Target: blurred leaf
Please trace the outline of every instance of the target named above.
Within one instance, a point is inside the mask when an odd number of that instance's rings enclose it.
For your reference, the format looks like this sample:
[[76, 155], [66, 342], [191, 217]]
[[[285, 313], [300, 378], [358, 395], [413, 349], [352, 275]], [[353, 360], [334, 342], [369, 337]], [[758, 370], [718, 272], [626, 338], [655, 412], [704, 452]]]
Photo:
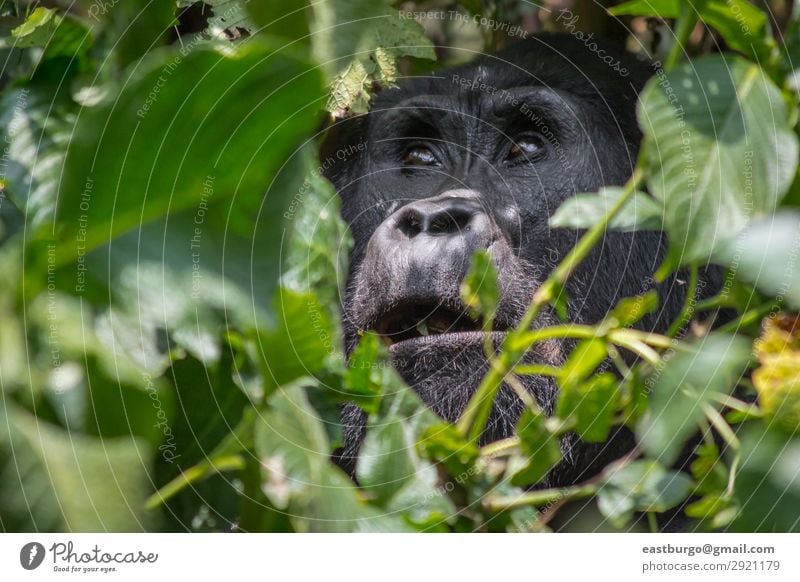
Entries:
[[52, 216], [55, 204], [58, 179], [61, 172], [75, 114], [70, 103], [57, 96], [49, 95], [39, 90], [24, 88], [4, 92], [0, 104], [0, 130], [5, 148], [4, 176], [0, 176], [0, 186], [18, 208], [24, 212], [29, 223], [35, 228], [42, 226], [46, 220]]
[[564, 365], [562, 366], [559, 378], [559, 385], [562, 387], [573, 385], [587, 378], [608, 355], [608, 346], [604, 339], [595, 338], [580, 341], [572, 351]]
[[522, 414], [517, 425], [517, 431], [520, 441], [520, 449], [527, 461], [526, 465], [512, 476], [511, 483], [517, 486], [523, 486], [535, 484], [541, 480], [553, 466], [559, 462], [562, 456], [558, 439], [546, 428], [546, 415], [526, 409]]
[[497, 271], [488, 252], [479, 250], [473, 254], [470, 268], [460, 287], [460, 296], [475, 318], [482, 317], [485, 322], [491, 321], [495, 315], [499, 301], [499, 292]]
[[268, 408], [257, 424], [255, 436], [256, 450], [261, 460], [264, 480], [263, 490], [278, 509], [288, 509], [296, 531], [402, 531], [408, 529], [397, 518], [383, 514], [359, 500], [354, 485], [340, 469], [332, 464], [330, 457], [330, 446], [324, 428], [299, 385], [284, 388], [271, 399]]
[[659, 307], [659, 297], [657, 291], [652, 290], [639, 296], [621, 299], [606, 317], [604, 323], [611, 327], [628, 327], [637, 323], [648, 314], [653, 312]]
[[726, 242], [718, 248], [715, 254], [716, 261], [729, 266], [737, 278], [752, 283], [762, 291], [780, 300], [784, 300], [793, 308], [800, 309], [800, 268], [798, 268], [798, 252], [800, 248], [800, 213], [784, 211], [769, 217], [754, 221], [736, 238]]
[[738, 381], [748, 366], [750, 354], [750, 346], [748, 341], [740, 337], [714, 333], [693, 344], [685, 344], [688, 349], [677, 352], [665, 363], [663, 368], [651, 376], [652, 391], [648, 413], [637, 424], [637, 433], [640, 442], [648, 456], [668, 465], [674, 462], [688, 437], [697, 429], [697, 422], [703, 415], [702, 406], [713, 392], [728, 393]]
[[425, 457], [443, 466], [449, 475], [463, 478], [472, 474], [473, 466], [479, 456], [479, 450], [473, 442], [464, 438], [453, 424], [441, 422], [425, 428], [418, 445], [423, 452]]
[[584, 381], [565, 385], [560, 389], [556, 411], [558, 417], [564, 419], [574, 417], [576, 422], [575, 432], [586, 442], [602, 442], [606, 440], [611, 429], [619, 398], [618, 387], [618, 382], [614, 374], [606, 372], [592, 377]]
[[728, 473], [727, 469], [721, 461], [719, 457], [719, 450], [715, 443], [701, 445], [697, 448], [695, 457], [690, 466], [691, 473], [696, 483], [695, 490], [696, 493], [720, 493], [724, 491], [728, 483]]
[[[252, 212], [260, 209], [260, 196], [289, 153], [316, 122], [316, 103], [321, 97], [320, 80], [313, 67], [270, 46], [252, 41], [237, 48], [201, 46], [183, 56], [167, 51], [149, 59], [112, 104], [96, 107], [82, 114], [70, 144], [65, 167], [57, 218], [60, 224], [59, 264], [70, 262], [83, 253], [146, 222], [209, 202], [209, 198], [242, 198]], [[229, 216], [229, 229], [236, 233], [239, 224]], [[267, 202], [281, 209], [284, 198]]]
[[332, 185], [321, 174], [322, 166], [314, 167], [315, 156], [307, 147], [301, 154], [306, 178], [297, 190], [284, 215], [293, 227], [283, 265], [282, 285], [297, 291], [314, 291], [324, 305], [332, 312], [338, 309], [343, 300], [347, 274], [348, 253], [352, 246], [352, 238], [347, 226], [339, 214], [340, 199]]
[[246, 2], [246, 9], [256, 25], [251, 32], [256, 32], [263, 34], [285, 38], [305, 45], [310, 42], [309, 29], [309, 13], [311, 9], [309, 0], [285, 0], [281, 2]]
[[723, 241], [736, 235], [751, 218], [773, 213], [792, 181], [798, 158], [797, 137], [789, 127], [787, 109], [779, 91], [757, 66], [739, 58], [718, 55], [698, 59], [650, 82], [643, 93], [639, 108], [639, 117], [645, 136], [645, 148], [649, 190], [665, 207], [665, 228], [670, 238], [670, 251], [661, 271], [662, 276], [677, 266], [705, 261]]
[[713, 518], [731, 507], [731, 501], [719, 495], [711, 494], [705, 496], [694, 502], [686, 506], [685, 512], [687, 517], [704, 520], [714, 519]]
[[765, 318], [762, 335], [754, 344], [755, 354], [761, 365], [752, 373], [752, 380], [758, 394], [758, 403], [768, 417], [770, 422], [790, 434], [794, 434], [800, 430], [800, 317], [783, 314], [773, 318]]
[[150, 452], [142, 442], [132, 438], [96, 439], [56, 429], [6, 401], [0, 400], [0, 510], [4, 531], [53, 531], [92, 532], [103, 531], [118, 532], [147, 531], [149, 523], [143, 511], [145, 498], [149, 491], [149, 480], [145, 467], [149, 464]]
[[274, 308], [278, 319], [277, 328], [259, 333], [259, 349], [264, 368], [263, 375], [268, 386], [267, 392], [304, 376], [314, 377], [325, 368], [326, 360], [330, 358], [342, 358], [342, 353], [337, 340], [332, 334], [332, 327], [327, 313], [312, 293], [299, 293], [284, 289], [280, 289], [274, 301]]
[[367, 333], [361, 337], [358, 345], [348, 359], [348, 368], [343, 379], [343, 386], [345, 390], [344, 398], [357, 404], [368, 414], [373, 414], [378, 411], [384, 386], [382, 369], [391, 366], [385, 354], [380, 351], [381, 339], [373, 333]]
[[70, 16], [62, 16], [52, 9], [38, 6], [27, 18], [24, 23], [11, 31], [14, 46], [20, 48], [39, 47], [44, 49], [43, 53], [39, 60], [63, 56], [75, 59], [82, 58], [92, 45], [92, 38], [88, 29], [78, 21]]
[[610, 13], [617, 16], [626, 15], [659, 17], [664, 19], [677, 17], [679, 10], [680, 0], [630, 0], [609, 8]]
[[[621, 195], [623, 188], [615, 187], [607, 187], [594, 194], [579, 194], [566, 200], [556, 211], [550, 219], [550, 225], [555, 228], [587, 229], [597, 224]], [[610, 222], [609, 229], [627, 232], [642, 230], [660, 230], [662, 225], [663, 208], [650, 196], [641, 192], [636, 192], [623, 208]]]
[[735, 497], [741, 509], [732, 527], [736, 532], [800, 532], [800, 454], [800, 439], [787, 440], [784, 434], [753, 426], [741, 434], [741, 453], [742, 463], [736, 479]]
[[393, 415], [380, 420], [368, 428], [366, 439], [360, 450], [356, 473], [361, 487], [370, 495], [374, 495], [378, 503], [389, 511], [404, 514], [408, 522], [414, 526], [428, 527], [450, 520], [456, 511], [445, 490], [438, 487], [438, 473], [432, 464], [420, 458], [415, 447], [421, 430], [435, 422], [433, 415], [417, 414], [411, 417], [404, 418]]
[[89, 7], [89, 16], [96, 22], [101, 22], [99, 28], [106, 36], [107, 40], [119, 65], [124, 67], [136, 61], [149, 52], [159, 49], [163, 45], [172, 26], [177, 23], [175, 18], [176, 6], [175, 0], [126, 0], [122, 2], [118, 2], [108, 9], [99, 14], [94, 4]]
[[598, 493], [598, 506], [602, 514], [616, 527], [624, 527], [635, 511], [648, 512], [663, 512], [681, 503], [691, 493], [692, 481], [685, 473], [666, 469], [655, 461], [645, 460], [637, 460], [620, 468], [612, 465], [605, 471], [603, 481]]
[[[773, 44], [767, 36], [767, 14], [746, 0], [695, 0], [691, 6], [691, 10], [695, 11], [701, 20], [719, 32], [725, 41], [732, 49], [741, 51], [750, 56], [766, 57]], [[628, 15], [658, 17], [664, 19], [673, 19], [679, 17], [681, 0], [632, 0], [610, 8], [609, 12], [615, 16]]]

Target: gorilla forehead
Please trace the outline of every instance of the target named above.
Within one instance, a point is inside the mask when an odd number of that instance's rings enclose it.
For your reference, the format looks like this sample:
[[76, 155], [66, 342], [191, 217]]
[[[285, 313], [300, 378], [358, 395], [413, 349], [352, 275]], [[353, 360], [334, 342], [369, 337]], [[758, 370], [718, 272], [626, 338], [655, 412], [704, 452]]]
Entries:
[[[584, 43], [571, 36], [564, 35], [542, 34], [518, 43], [495, 55], [483, 55], [473, 62], [425, 76], [414, 77], [396, 87], [379, 93], [372, 103], [372, 112], [390, 108], [418, 95], [443, 96], [457, 109], [474, 113], [476, 101], [481, 101], [488, 93], [506, 91], [521, 87], [546, 87], [555, 89], [579, 99], [585, 104], [606, 112], [609, 118], [629, 122], [640, 90], [650, 74], [649, 66], [618, 47], [605, 41], [596, 40], [598, 51], [590, 50]], [[623, 65], [624, 75], [612, 68], [597, 55], [608, 55]], [[459, 80], [468, 80], [472, 83], [469, 89], [459, 89]]]

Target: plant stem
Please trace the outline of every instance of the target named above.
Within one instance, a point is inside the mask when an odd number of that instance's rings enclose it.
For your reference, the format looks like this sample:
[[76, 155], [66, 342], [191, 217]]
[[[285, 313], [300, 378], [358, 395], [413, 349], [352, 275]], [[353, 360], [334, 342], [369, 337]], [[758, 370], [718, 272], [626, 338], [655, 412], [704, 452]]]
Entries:
[[554, 377], [558, 376], [561, 372], [560, 368], [553, 366], [541, 364], [518, 364], [513, 371], [519, 375], [538, 375]]
[[680, 11], [674, 27], [675, 33], [675, 42], [672, 46], [665, 60], [664, 65], [665, 70], [669, 71], [679, 64], [684, 53], [688, 40], [698, 21], [699, 16], [691, 2], [680, 2]]
[[529, 506], [534, 506], [538, 507], [568, 500], [582, 499], [590, 497], [596, 493], [598, 487], [595, 483], [586, 485], [556, 489], [547, 489], [525, 493], [515, 496], [505, 496], [486, 499], [483, 504], [486, 509], [490, 511], [495, 512]]
[[740, 447], [740, 442], [738, 438], [731, 428], [719, 412], [711, 405], [704, 403], [702, 407], [704, 414], [711, 424], [717, 431], [729, 447], [734, 451], [739, 451]]
[[519, 437], [514, 436], [490, 443], [481, 448], [480, 452], [481, 456], [490, 458], [509, 454], [516, 450], [519, 446], [520, 441]]
[[245, 462], [241, 455], [236, 454], [226, 457], [202, 462], [187, 469], [158, 490], [146, 500], [145, 505], [146, 509], [154, 509], [163, 504], [186, 487], [217, 473], [232, 470], [240, 470], [245, 467]]
[[771, 312], [773, 308], [779, 307], [781, 304], [780, 302], [772, 301], [755, 308], [746, 312], [737, 318], [720, 327], [718, 331], [723, 332], [737, 331], [742, 327], [746, 327], [760, 320], [766, 315]]

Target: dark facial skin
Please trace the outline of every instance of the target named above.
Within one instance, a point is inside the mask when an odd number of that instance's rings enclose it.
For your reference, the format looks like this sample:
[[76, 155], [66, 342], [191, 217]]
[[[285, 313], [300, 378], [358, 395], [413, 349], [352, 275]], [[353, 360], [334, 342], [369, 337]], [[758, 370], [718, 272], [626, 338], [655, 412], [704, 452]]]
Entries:
[[[398, 88], [383, 91], [373, 102], [368, 115], [346, 121], [333, 130], [330, 152], [349, 152], [329, 174], [341, 196], [343, 216], [350, 226], [354, 239], [344, 316], [345, 343], [349, 352], [356, 344], [359, 330], [375, 330], [385, 338], [396, 369], [431, 409], [448, 421], [456, 421], [486, 371], [483, 336], [459, 299], [459, 286], [468, 269], [473, 251], [487, 249], [498, 269], [501, 299], [493, 334], [498, 345], [505, 331], [518, 323], [537, 288], [579, 238], [581, 232], [549, 228], [548, 219], [568, 196], [626, 182], [635, 164], [640, 136], [635, 117], [636, 97], [651, 70], [625, 53], [603, 47], [624, 65], [627, 75], [619, 74], [573, 37], [548, 35], [528, 39], [498, 55], [484, 57], [470, 65], [403, 82]], [[598, 322], [620, 298], [640, 294], [654, 287], [651, 276], [662, 258], [663, 234], [653, 233], [610, 233], [568, 282], [569, 320], [582, 323]], [[606, 444], [588, 446], [569, 436], [563, 440], [565, 459], [548, 477], [548, 486], [564, 485], [584, 479], [631, 446], [630, 434], [620, 430]], [[486, 442], [510, 436], [523, 406], [509, 386], [502, 387], [482, 440]], [[663, 329], [679, 311], [683, 296], [682, 287], [674, 279], [659, 287], [663, 309], [641, 322], [644, 329]], [[344, 414], [346, 443], [339, 462], [351, 473], [365, 427], [365, 416], [353, 405]], [[520, 380], [549, 414], [553, 412], [557, 388], [551, 379], [527, 376]], [[526, 357], [528, 361], [561, 365], [573, 344], [555, 341], [539, 345]], [[538, 327], [558, 322], [554, 314], [546, 309], [533, 325]]]

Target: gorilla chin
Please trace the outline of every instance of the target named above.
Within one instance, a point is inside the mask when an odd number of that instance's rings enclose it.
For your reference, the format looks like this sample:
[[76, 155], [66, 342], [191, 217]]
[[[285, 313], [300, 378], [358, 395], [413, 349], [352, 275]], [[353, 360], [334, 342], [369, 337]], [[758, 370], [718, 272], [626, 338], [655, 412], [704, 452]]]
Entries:
[[[353, 235], [343, 326], [347, 351], [353, 351], [361, 331], [372, 330], [384, 337], [396, 369], [436, 414], [455, 423], [488, 369], [482, 322], [471, 318], [460, 298], [459, 288], [476, 250], [487, 250], [497, 270], [500, 301], [493, 323], [492, 342], [497, 349], [506, 332], [520, 322], [537, 288], [580, 237], [579, 231], [549, 228], [549, 218], [569, 196], [625, 183], [635, 164], [640, 137], [634, 110], [638, 94], [649, 75], [649, 67], [614, 46], [604, 46], [631, 74], [623, 78], [570, 35], [540, 35], [518, 43], [496, 56], [483, 56], [472, 64], [411, 79], [378, 94], [366, 115], [344, 119], [331, 128], [325, 147], [337, 162], [327, 174], [342, 199], [342, 214]], [[663, 236], [658, 232], [609, 233], [567, 282], [569, 321], [589, 324], [599, 321], [620, 298], [644, 293], [655, 286], [650, 276], [663, 258]], [[631, 447], [631, 435], [621, 429], [605, 445], [586, 445], [571, 435], [563, 439], [564, 461], [548, 475], [548, 486], [561, 486], [587, 477]], [[513, 386], [504, 384], [496, 398], [482, 441], [487, 442], [510, 436], [524, 407]], [[345, 446], [337, 461], [352, 474], [366, 428], [366, 416], [354, 405], [344, 410]], [[658, 286], [664, 308], [640, 322], [643, 329], [663, 330], [680, 311], [685, 290], [672, 279]], [[549, 377], [525, 376], [518, 380], [549, 415], [553, 412], [558, 387]], [[538, 344], [526, 357], [526, 362], [562, 365], [574, 344], [566, 340]], [[537, 328], [557, 323], [552, 312], [545, 310], [534, 323]], [[352, 156], [336, 156], [337, 151], [355, 152]]]

